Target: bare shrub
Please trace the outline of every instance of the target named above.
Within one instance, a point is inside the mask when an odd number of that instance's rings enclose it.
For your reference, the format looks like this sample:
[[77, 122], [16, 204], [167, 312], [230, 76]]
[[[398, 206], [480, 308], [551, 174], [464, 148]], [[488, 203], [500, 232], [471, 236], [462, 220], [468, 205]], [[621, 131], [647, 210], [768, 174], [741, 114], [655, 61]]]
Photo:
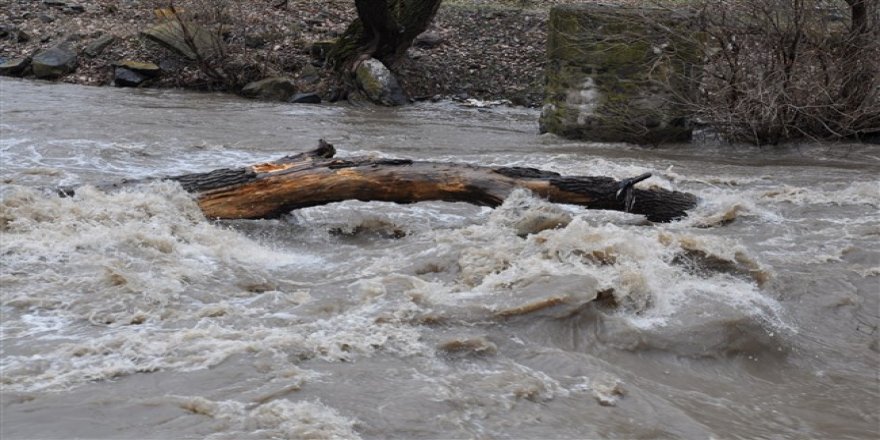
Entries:
[[705, 66], [698, 100], [682, 96], [693, 117], [717, 130], [727, 139], [762, 144], [773, 144], [797, 138], [830, 139], [857, 138], [880, 133], [880, 36], [876, 2], [869, 0], [699, 0], [692, 4], [699, 18], [697, 35], [703, 40]]
[[237, 91], [249, 82], [280, 73], [273, 71], [271, 66], [280, 64], [277, 60], [269, 58], [271, 51], [261, 50], [284, 36], [281, 30], [273, 28], [256, 17], [246, 12], [246, 2], [233, 0], [186, 0], [178, 2], [160, 0], [157, 5], [164, 6], [156, 9], [157, 16], [161, 19], [172, 20], [179, 25], [185, 44], [195, 56], [195, 63], [202, 76], [204, 88]]

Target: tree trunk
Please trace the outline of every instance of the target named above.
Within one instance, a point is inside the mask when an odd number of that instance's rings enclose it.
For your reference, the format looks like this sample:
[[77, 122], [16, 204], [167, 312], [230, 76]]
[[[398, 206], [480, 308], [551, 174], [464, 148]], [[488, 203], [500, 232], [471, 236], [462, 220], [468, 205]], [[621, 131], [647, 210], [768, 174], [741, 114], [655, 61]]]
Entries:
[[[510, 167], [489, 167], [466, 164], [358, 157], [334, 159], [335, 149], [322, 141], [318, 149], [270, 162], [234, 169], [221, 169], [210, 172], [163, 178], [179, 182], [185, 190], [194, 194], [203, 213], [210, 219], [257, 219], [278, 217], [295, 209], [349, 200], [409, 203], [424, 201], [464, 202], [484, 206], [498, 206], [515, 188], [525, 188], [552, 202], [581, 205], [588, 208], [624, 211], [644, 215], [651, 221], [664, 222], [684, 217], [698, 200], [691, 194], [655, 188], [637, 190], [633, 185], [651, 176], [648, 174], [621, 181], [608, 177], [562, 176], [557, 173], [530, 168]], [[73, 189], [61, 191], [65, 195], [73, 195]], [[125, 181], [123, 186], [145, 181]], [[115, 183], [103, 188], [110, 189], [121, 186]]]
[[376, 58], [388, 67], [393, 66], [411, 44], [415, 37], [424, 31], [430, 24], [442, 0], [355, 0], [358, 16], [349, 26], [333, 47], [328, 55], [329, 64], [340, 73], [349, 72], [354, 64], [360, 59], [368, 57]]

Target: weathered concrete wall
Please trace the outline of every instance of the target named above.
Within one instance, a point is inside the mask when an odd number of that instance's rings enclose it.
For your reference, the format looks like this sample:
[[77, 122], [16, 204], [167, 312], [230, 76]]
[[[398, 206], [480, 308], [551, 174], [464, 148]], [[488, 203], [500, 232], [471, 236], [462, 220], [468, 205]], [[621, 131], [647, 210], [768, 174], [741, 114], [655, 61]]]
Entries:
[[694, 32], [688, 31], [688, 18], [680, 14], [663, 10], [596, 5], [568, 5], [554, 7], [550, 13], [545, 97], [545, 104], [540, 121], [541, 131], [572, 138], [597, 141], [652, 144], [690, 139], [691, 132], [684, 109], [676, 95], [692, 95], [698, 86], [695, 74], [699, 56], [699, 40]]

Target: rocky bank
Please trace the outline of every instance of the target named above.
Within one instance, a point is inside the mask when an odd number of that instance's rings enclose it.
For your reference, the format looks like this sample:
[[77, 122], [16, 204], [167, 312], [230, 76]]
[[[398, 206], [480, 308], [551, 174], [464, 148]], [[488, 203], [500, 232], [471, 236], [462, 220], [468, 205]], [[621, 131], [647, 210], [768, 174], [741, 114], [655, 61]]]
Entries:
[[[321, 66], [322, 45], [340, 35], [356, 14], [353, 0], [290, 1], [268, 0], [234, 1], [178, 0], [175, 7], [207, 24], [207, 29], [223, 40], [223, 50], [213, 61], [232, 81], [220, 81], [207, 75], [192, 56], [171, 50], [144, 35], [144, 31], [163, 22], [162, 8], [168, 8], [167, 0], [0, 0], [0, 74], [42, 78], [76, 84], [152, 87], [174, 87], [242, 93], [248, 83], [269, 78], [283, 78], [271, 83], [285, 100], [299, 99], [315, 103], [317, 96], [329, 96], [329, 73]], [[508, 100], [517, 105], [539, 106], [542, 102], [549, 7], [561, 3], [585, 3], [561, 0], [547, 1], [523, 0], [494, 1], [474, 0], [451, 0], [444, 2], [431, 28], [417, 39], [405, 58], [394, 70], [411, 100], [449, 97], [457, 99]], [[252, 96], [267, 98], [256, 91]]]

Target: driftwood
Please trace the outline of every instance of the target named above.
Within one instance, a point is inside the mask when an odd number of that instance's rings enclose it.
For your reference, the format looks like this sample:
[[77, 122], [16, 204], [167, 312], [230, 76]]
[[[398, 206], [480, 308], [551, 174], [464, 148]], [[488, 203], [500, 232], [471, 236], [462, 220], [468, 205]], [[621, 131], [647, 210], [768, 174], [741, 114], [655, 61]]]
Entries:
[[335, 148], [322, 140], [317, 149], [273, 161], [235, 169], [220, 169], [209, 172], [163, 178], [179, 182], [186, 191], [194, 194], [204, 214], [211, 219], [254, 219], [279, 217], [295, 209], [349, 200], [409, 203], [424, 201], [464, 202], [484, 206], [499, 206], [515, 188], [525, 188], [552, 202], [579, 205], [587, 208], [623, 211], [646, 216], [650, 221], [665, 222], [687, 216], [686, 211], [694, 207], [698, 199], [691, 194], [657, 188], [645, 189], [634, 188], [635, 184], [648, 178], [649, 174], [619, 181], [609, 177], [564, 176], [557, 173], [532, 168], [479, 166], [468, 164], [360, 157], [334, 158]]

